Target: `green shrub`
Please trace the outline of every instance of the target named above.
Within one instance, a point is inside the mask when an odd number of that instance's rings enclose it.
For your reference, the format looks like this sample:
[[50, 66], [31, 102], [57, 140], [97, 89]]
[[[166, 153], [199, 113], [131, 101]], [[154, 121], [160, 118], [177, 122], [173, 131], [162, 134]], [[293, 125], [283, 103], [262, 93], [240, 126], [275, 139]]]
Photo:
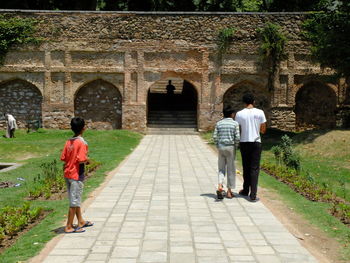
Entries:
[[1, 242], [5, 237], [5, 231], [3, 227], [0, 227], [0, 244]]
[[12, 237], [25, 228], [27, 224], [34, 221], [43, 213], [43, 208], [37, 207], [31, 210], [29, 202], [25, 202], [21, 207], [12, 207], [8, 206], [4, 207], [0, 210], [0, 242], [7, 236]]
[[28, 212], [30, 222], [32, 222], [36, 220], [43, 212], [43, 208], [41, 207], [37, 207], [29, 211]]
[[[34, 186], [28, 190], [28, 194], [30, 198], [35, 199], [42, 197], [48, 200], [53, 194], [58, 193], [65, 191], [66, 184], [65, 181], [62, 169], [61, 170], [56, 160], [51, 160], [53, 161], [46, 162], [40, 165], [41, 171], [38, 175], [34, 177]], [[85, 168], [85, 173], [86, 175], [90, 174], [98, 168], [102, 164], [92, 159], [91, 159], [89, 164]]]
[[292, 139], [287, 135], [285, 135], [281, 137], [281, 142], [277, 145], [272, 147], [272, 151], [275, 157], [276, 161], [279, 165], [281, 165], [282, 161], [284, 165], [297, 171], [300, 171], [301, 168], [300, 157], [293, 149], [292, 144]]
[[341, 202], [336, 202], [338, 203], [334, 203], [332, 209], [332, 214], [338, 217], [342, 222], [346, 224], [350, 224], [350, 204], [343, 203]]
[[29, 196], [32, 198], [36, 198], [43, 197], [47, 199], [51, 197], [52, 193], [57, 193], [61, 191], [65, 188], [65, 183], [62, 171], [58, 166], [57, 160], [51, 160], [53, 161], [46, 162], [40, 165], [41, 171], [38, 175], [34, 177], [34, 184], [33, 188], [29, 190]]

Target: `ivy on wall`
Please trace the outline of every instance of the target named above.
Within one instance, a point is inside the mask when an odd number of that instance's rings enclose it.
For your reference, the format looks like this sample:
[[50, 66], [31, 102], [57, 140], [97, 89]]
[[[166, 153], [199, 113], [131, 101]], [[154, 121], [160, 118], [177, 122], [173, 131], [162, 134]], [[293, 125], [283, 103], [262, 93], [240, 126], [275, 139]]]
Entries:
[[0, 16], [0, 64], [3, 64], [6, 55], [10, 48], [16, 45], [30, 43], [38, 44], [41, 41], [34, 36], [36, 31], [36, 27], [37, 21], [33, 19], [27, 18], [10, 17]]
[[257, 29], [257, 32], [261, 42], [259, 49], [259, 53], [262, 60], [267, 67], [269, 73], [268, 82], [268, 87], [271, 92], [278, 86], [279, 80], [280, 63], [287, 58], [287, 53], [286, 55], [285, 49], [287, 42], [287, 38], [284, 34], [279, 26], [270, 22], [266, 23], [265, 27]]
[[234, 28], [224, 28], [220, 30], [218, 34], [218, 49], [221, 54], [226, 53], [226, 52], [233, 40], [236, 29]]

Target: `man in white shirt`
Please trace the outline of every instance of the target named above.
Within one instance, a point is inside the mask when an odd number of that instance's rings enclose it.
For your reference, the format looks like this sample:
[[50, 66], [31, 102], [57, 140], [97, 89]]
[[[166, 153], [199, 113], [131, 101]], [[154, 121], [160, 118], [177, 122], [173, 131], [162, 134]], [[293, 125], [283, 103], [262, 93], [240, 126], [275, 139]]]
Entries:
[[235, 120], [239, 123], [241, 132], [240, 141], [240, 149], [242, 157], [243, 171], [243, 189], [238, 193], [241, 195], [248, 196], [249, 194], [251, 202], [255, 202], [258, 200], [257, 195], [258, 175], [259, 176], [261, 152], [262, 150], [260, 133], [264, 134], [266, 131], [266, 118], [263, 111], [254, 107], [254, 96], [251, 94], [245, 94], [242, 99], [245, 104], [245, 108], [237, 113]]

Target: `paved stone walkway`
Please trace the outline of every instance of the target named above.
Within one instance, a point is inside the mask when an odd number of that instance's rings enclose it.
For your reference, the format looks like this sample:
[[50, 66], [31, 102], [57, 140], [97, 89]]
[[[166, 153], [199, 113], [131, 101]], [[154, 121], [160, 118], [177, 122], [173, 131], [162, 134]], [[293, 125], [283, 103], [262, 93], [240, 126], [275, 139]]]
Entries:
[[[59, 242], [44, 261], [50, 263], [77, 262], [111, 262], [122, 263], [149, 262], [192, 263], [261, 262], [296, 262], [300, 263], [317, 262], [298, 242], [261, 202], [251, 203], [243, 198], [226, 199], [222, 201], [216, 201], [214, 193], [217, 181], [217, 156], [198, 136], [182, 135], [147, 135], [95, 200], [85, 212], [85, 218], [95, 222], [95, 227], [87, 228], [85, 233], [65, 235]], [[236, 192], [242, 186], [238, 179]]]

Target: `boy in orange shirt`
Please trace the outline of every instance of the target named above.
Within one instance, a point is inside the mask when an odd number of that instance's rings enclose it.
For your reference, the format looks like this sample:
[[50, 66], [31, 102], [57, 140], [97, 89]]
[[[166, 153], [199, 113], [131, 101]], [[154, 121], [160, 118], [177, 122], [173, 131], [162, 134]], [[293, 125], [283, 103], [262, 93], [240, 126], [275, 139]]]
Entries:
[[[85, 164], [88, 163], [88, 146], [82, 135], [85, 130], [85, 124], [84, 119], [76, 117], [71, 120], [71, 128], [74, 133], [74, 137], [68, 140], [65, 145], [60, 159], [65, 162], [64, 167], [64, 175], [67, 185], [68, 194], [70, 203], [67, 222], [65, 229], [65, 233], [81, 233], [86, 231], [82, 228], [93, 226], [93, 222], [86, 221], [82, 218], [81, 207], [81, 199], [84, 183], [83, 185]], [[73, 222], [76, 215], [78, 222], [78, 226], [74, 229]]]

